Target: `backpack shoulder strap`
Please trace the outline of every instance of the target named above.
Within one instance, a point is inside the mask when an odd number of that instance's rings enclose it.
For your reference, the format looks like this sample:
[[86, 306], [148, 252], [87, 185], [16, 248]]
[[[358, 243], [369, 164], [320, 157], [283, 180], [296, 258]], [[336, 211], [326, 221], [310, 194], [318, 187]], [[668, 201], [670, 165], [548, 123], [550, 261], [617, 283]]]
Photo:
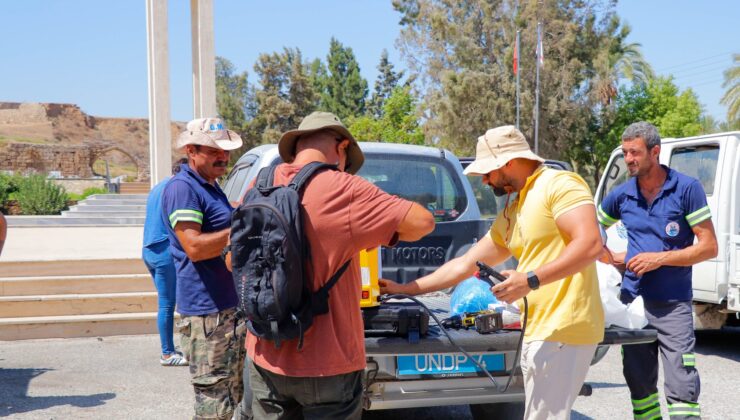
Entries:
[[276, 168], [276, 165], [271, 165], [260, 170], [256, 178], [255, 187], [264, 188], [268, 188], [273, 186], [274, 182], [274, 176]]
[[295, 176], [291, 181], [290, 186], [292, 188], [299, 192], [300, 192], [306, 182], [317, 172], [324, 169], [330, 169], [337, 170], [337, 166], [321, 162], [310, 162], [303, 167]]

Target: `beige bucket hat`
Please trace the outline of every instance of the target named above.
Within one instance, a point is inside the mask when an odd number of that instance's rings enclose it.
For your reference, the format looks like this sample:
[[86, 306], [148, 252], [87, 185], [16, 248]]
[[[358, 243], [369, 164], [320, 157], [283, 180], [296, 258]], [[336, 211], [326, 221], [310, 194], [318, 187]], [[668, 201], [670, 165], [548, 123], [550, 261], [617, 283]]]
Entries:
[[464, 174], [483, 175], [487, 174], [502, 167], [511, 160], [517, 158], [523, 158], [540, 162], [544, 162], [545, 160], [531, 151], [530, 147], [522, 133], [513, 126], [507, 125], [488, 130], [484, 135], [479, 137], [477, 143], [475, 160], [464, 170]]
[[186, 127], [186, 131], [182, 132], [177, 138], [176, 147], [179, 150], [190, 144], [207, 146], [228, 151], [237, 149], [242, 146], [243, 142], [239, 135], [235, 132], [226, 128], [224, 122], [219, 118], [212, 117], [195, 119], [189, 122]]
[[279, 141], [278, 146], [280, 157], [286, 162], [292, 162], [295, 157], [296, 151], [296, 142], [300, 136], [326, 129], [330, 129], [340, 134], [351, 141], [347, 149], [347, 159], [345, 171], [351, 174], [356, 174], [364, 163], [364, 156], [356, 140], [336, 115], [328, 112], [321, 112], [317, 111], [310, 114], [304, 118], [297, 129], [285, 132]]

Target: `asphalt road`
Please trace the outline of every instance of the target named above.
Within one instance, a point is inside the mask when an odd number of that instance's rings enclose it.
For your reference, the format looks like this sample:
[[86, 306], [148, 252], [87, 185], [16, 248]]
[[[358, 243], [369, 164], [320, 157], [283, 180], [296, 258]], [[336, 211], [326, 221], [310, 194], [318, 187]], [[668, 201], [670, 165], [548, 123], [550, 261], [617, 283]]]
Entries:
[[[193, 399], [187, 368], [158, 366], [158, 336], [142, 336], [0, 342], [0, 416], [16, 419], [190, 419]], [[701, 405], [704, 419], [740, 419], [740, 328], [717, 332], [700, 332], [697, 336], [697, 362], [702, 378]], [[631, 419], [628, 391], [621, 374], [621, 361], [618, 349], [614, 347], [600, 363], [591, 368], [587, 380], [594, 388], [592, 397], [578, 397], [574, 406], [573, 419]], [[467, 406], [424, 408], [369, 413], [368, 419], [398, 420], [471, 419]]]

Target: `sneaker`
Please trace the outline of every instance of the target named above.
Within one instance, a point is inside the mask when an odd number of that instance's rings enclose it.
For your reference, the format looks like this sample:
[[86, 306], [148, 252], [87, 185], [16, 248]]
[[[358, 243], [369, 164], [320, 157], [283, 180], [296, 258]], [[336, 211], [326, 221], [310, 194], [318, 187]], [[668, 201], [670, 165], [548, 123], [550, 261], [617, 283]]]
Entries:
[[187, 359], [184, 355], [178, 352], [176, 352], [169, 355], [169, 357], [165, 357], [164, 355], [160, 357], [160, 364], [163, 366], [188, 366], [189, 363]]

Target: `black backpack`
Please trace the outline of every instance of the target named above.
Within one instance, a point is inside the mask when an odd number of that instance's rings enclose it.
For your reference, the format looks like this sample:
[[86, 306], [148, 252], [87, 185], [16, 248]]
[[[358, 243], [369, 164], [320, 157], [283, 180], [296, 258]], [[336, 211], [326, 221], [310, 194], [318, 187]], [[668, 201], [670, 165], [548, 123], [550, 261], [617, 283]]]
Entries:
[[302, 349], [304, 332], [312, 325], [314, 316], [328, 313], [329, 291], [346, 270], [350, 261], [345, 262], [323, 287], [312, 293], [304, 273], [304, 261], [310, 261], [310, 249], [302, 228], [301, 203], [302, 188], [316, 172], [326, 169], [337, 170], [336, 166], [318, 162], [313, 162], [304, 166], [288, 185], [273, 186], [276, 165], [260, 170], [254, 187], [247, 192], [242, 203], [232, 216], [230, 237], [232, 257], [232, 271], [241, 310], [246, 317], [249, 330], [256, 336], [275, 341], [275, 346], [279, 348], [282, 340], [299, 338], [298, 349]]

